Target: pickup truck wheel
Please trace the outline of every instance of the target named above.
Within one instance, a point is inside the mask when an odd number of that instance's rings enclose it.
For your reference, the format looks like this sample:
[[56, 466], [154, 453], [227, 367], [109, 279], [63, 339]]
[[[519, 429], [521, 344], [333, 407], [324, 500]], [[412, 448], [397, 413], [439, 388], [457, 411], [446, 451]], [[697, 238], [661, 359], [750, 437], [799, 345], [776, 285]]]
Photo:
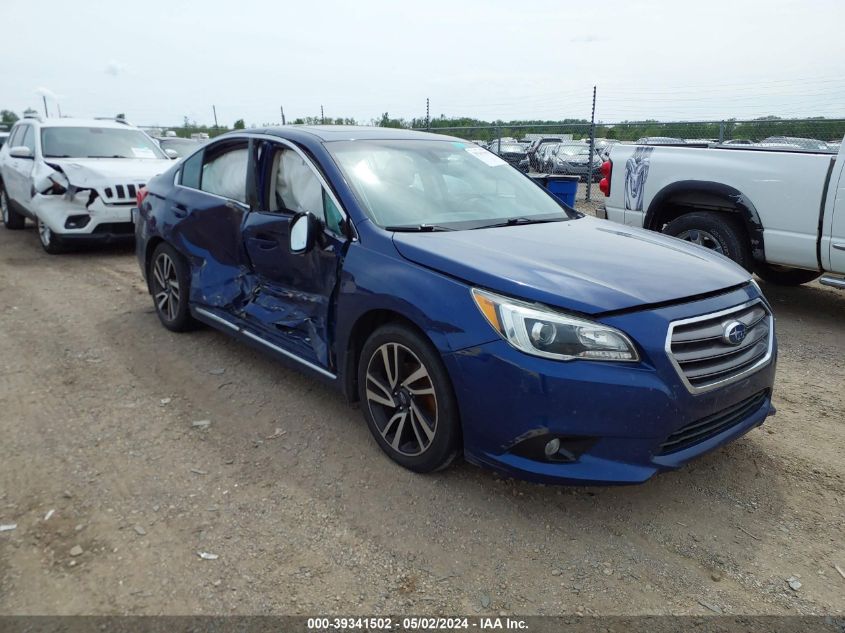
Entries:
[[173, 332], [182, 332], [192, 329], [196, 323], [190, 313], [188, 302], [189, 290], [189, 276], [188, 267], [184, 260], [175, 249], [168, 244], [162, 242], [154, 251], [150, 268], [150, 290], [153, 297], [155, 308], [162, 325]]
[[50, 254], [59, 254], [65, 251], [64, 247], [60, 240], [44, 222], [40, 218], [37, 221], [37, 228], [40, 242], [44, 251]]
[[683, 215], [668, 223], [662, 231], [666, 234], [708, 248], [728, 257], [748, 270], [752, 268], [752, 260], [744, 229], [738, 221], [729, 215], [700, 212], [694, 212]]
[[459, 414], [451, 382], [439, 354], [428, 341], [408, 326], [393, 323], [383, 326], [376, 330], [365, 343], [360, 356], [358, 370], [358, 387], [363, 413], [372, 434], [381, 448], [393, 461], [410, 470], [421, 473], [431, 472], [447, 467], [456, 455], [459, 435]]
[[5, 228], [11, 230], [19, 230], [25, 228], [25, 217], [11, 209], [10, 202], [4, 187], [2, 183], [0, 183], [0, 209], [2, 209], [2, 218]]
[[765, 281], [776, 285], [789, 286], [797, 286], [814, 280], [821, 276], [821, 272], [794, 268], [764, 263], [756, 263], [754, 267], [754, 271], [759, 277]]

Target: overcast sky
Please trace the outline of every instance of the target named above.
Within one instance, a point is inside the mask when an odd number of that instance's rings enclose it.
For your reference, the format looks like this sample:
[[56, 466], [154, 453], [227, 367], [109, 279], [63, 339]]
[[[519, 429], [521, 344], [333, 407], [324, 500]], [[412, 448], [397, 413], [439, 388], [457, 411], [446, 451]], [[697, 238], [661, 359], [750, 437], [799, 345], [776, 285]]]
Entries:
[[649, 118], [696, 120], [768, 115], [845, 117], [845, 0], [618, 1], [430, 0], [423, 2], [372, 0], [255, 1], [251, 0], [76, 2], [3, 0], [0, 43], [0, 107], [20, 112], [30, 105], [42, 111], [41, 94], [47, 94], [51, 116], [58, 102], [64, 115], [101, 116], [124, 112], [134, 124], [176, 125], [186, 116], [201, 123], [213, 123], [212, 103], [222, 125], [243, 117], [248, 124], [280, 121], [280, 104], [288, 118], [319, 115], [322, 104], [327, 116], [350, 116], [365, 123], [385, 112], [402, 117], [425, 116], [425, 97], [430, 97], [432, 114], [492, 119], [589, 117], [592, 85], [598, 86], [597, 120], [609, 121]]

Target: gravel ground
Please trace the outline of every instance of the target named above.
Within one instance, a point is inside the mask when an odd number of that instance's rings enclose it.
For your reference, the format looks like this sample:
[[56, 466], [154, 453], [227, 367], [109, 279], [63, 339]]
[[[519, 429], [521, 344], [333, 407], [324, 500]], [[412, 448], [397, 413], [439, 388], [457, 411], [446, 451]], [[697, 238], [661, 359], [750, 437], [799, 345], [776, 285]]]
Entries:
[[380, 453], [361, 418], [341, 396], [209, 328], [178, 336], [160, 327], [130, 251], [109, 249], [50, 257], [43, 253], [33, 229], [0, 233], [0, 523], [17, 526], [0, 532], [0, 613], [7, 614], [352, 614], [395, 613], [532, 614], [842, 614], [845, 607], [845, 550], [843, 387], [845, 380], [844, 294], [813, 284], [795, 289], [764, 287], [777, 312], [781, 354], [775, 396], [778, 415], [742, 439], [679, 470], [636, 487], [580, 488], [546, 487], [504, 479], [461, 462], [445, 472], [423, 477], [400, 469]]

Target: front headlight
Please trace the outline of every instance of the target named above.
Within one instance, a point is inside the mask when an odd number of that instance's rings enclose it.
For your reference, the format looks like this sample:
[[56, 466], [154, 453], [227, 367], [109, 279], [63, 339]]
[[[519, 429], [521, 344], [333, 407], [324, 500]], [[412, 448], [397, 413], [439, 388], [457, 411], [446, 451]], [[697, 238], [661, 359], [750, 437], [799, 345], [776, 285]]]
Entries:
[[475, 302], [490, 324], [514, 347], [528, 354], [560, 360], [586, 359], [612, 361], [638, 361], [639, 357], [635, 347], [630, 339], [620, 331], [605, 325], [554, 311], [545, 307], [523, 302], [478, 289], [472, 288], [472, 294]]

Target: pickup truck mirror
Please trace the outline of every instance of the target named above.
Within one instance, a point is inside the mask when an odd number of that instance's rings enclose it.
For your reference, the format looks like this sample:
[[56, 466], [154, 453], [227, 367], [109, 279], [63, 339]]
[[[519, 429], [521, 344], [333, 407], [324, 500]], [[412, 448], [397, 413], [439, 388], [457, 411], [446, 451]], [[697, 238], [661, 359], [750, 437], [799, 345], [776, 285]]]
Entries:
[[12, 158], [29, 159], [33, 159], [33, 154], [32, 150], [28, 147], [24, 146], [16, 146], [10, 148], [9, 153]]
[[304, 254], [308, 252], [313, 248], [316, 237], [319, 230], [319, 222], [313, 214], [305, 212], [296, 214], [291, 221], [289, 236], [291, 253], [298, 254]]

